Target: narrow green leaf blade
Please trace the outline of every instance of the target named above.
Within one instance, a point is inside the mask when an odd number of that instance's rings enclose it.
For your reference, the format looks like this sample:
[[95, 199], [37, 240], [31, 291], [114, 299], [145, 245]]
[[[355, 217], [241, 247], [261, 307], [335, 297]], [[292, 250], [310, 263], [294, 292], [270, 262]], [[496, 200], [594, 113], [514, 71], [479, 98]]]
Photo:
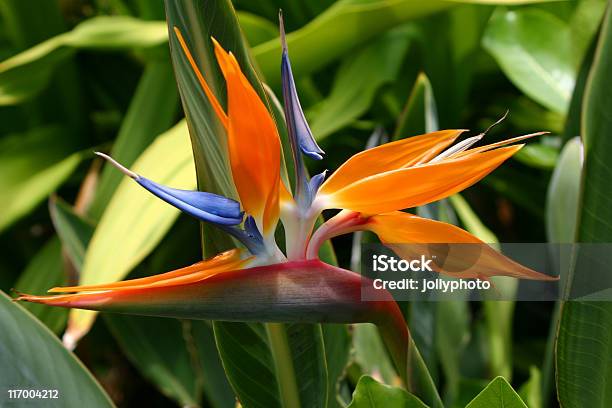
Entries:
[[[26, 268], [21, 274], [14, 286], [16, 290], [26, 293], [44, 293], [51, 287], [66, 284], [66, 275], [64, 268], [62, 253], [62, 246], [60, 241], [56, 236], [47, 242], [31, 260]], [[68, 310], [57, 308], [51, 308], [45, 305], [33, 304], [25, 304], [22, 306], [31, 313], [55, 333], [59, 333], [65, 326], [68, 314]]]

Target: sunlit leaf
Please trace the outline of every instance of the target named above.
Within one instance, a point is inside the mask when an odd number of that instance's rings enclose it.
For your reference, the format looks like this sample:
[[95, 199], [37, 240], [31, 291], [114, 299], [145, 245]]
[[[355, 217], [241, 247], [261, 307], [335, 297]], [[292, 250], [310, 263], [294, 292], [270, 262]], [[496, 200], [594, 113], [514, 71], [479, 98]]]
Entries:
[[[372, 103], [376, 93], [382, 86], [394, 80], [397, 76], [410, 42], [411, 30], [406, 27], [400, 27], [389, 32], [345, 60], [338, 70], [330, 95], [316, 107], [317, 113], [311, 123], [311, 129], [315, 137], [319, 140], [357, 119], [366, 112]], [[378, 61], [374, 65], [372, 61]]]
[[525, 404], [507, 381], [502, 377], [497, 377], [487, 385], [487, 387], [478, 394], [465, 408], [528, 408]]
[[574, 85], [576, 70], [571, 52], [570, 29], [567, 24], [553, 15], [542, 10], [530, 9], [513, 10], [497, 9], [490, 21], [483, 40], [484, 47], [494, 56], [501, 68], [511, 81], [528, 96], [552, 110], [562, 113], [567, 112]]
[[0, 231], [6, 228], [30, 211], [63, 183], [75, 169], [83, 157], [82, 153], [75, 153], [71, 145], [62, 143], [63, 129], [56, 127], [34, 128], [26, 134], [17, 134], [4, 137], [0, 142], [0, 208]]
[[7, 105], [18, 104], [40, 92], [48, 83], [57, 67], [69, 57], [78, 49], [99, 49], [106, 50], [149, 47], [164, 44], [167, 40], [167, 33], [163, 22], [144, 21], [125, 16], [99, 16], [85, 21], [77, 26], [73, 30], [49, 39], [0, 63], [0, 105]]
[[[309, 23], [298, 30], [288, 34], [287, 38], [288, 46], [291, 51], [292, 67], [295, 77], [300, 78], [317, 70], [380, 34], [401, 23], [440, 11], [449, 7], [451, 3], [438, 0], [431, 0], [424, 2], [417, 2], [409, 0], [392, 1], [388, 0], [343, 0], [334, 4]], [[275, 90], [280, 84], [280, 77], [277, 72], [281, 54], [280, 41], [272, 40], [259, 45], [253, 49], [253, 55], [267, 83]], [[321, 44], [314, 49], [311, 44]], [[367, 30], [362, 29], [367, 21]]]
[[[131, 179], [126, 177], [121, 183], [103, 214], [87, 249], [80, 277], [80, 284], [90, 284], [110, 282], [123, 279], [139, 262], [155, 248], [179, 215], [178, 210], [145, 191]], [[181, 189], [193, 189], [196, 185], [192, 153], [185, 123], [181, 122], [170, 130], [157, 138], [142, 154], [132, 167], [133, 171], [159, 183]], [[94, 313], [81, 310], [72, 310], [70, 320], [73, 336], [77, 338], [87, 332], [95, 317]]]

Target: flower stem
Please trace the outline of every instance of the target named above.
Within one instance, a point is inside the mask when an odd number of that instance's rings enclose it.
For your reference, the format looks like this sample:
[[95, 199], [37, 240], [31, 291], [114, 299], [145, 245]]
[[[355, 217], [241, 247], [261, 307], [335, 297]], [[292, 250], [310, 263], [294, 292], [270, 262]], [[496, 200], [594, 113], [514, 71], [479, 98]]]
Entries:
[[276, 370], [276, 375], [283, 408], [300, 408], [299, 393], [293, 365], [293, 361], [284, 323], [267, 323], [265, 325], [275, 366]]

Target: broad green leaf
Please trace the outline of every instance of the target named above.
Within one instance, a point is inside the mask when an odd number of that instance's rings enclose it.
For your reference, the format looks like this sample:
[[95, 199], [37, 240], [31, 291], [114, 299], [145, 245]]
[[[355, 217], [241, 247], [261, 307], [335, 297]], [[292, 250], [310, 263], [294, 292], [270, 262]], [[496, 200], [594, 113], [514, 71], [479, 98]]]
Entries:
[[394, 81], [397, 76], [410, 42], [411, 30], [407, 27], [400, 27], [390, 31], [366, 47], [347, 58], [341, 65], [337, 73], [329, 96], [316, 107], [316, 114], [310, 124], [314, 136], [320, 140], [324, 138], [362, 116], [370, 107], [378, 90], [384, 85]]
[[198, 380], [192, 366], [192, 359], [185, 344], [182, 324], [180, 320], [149, 317], [133, 316], [127, 316], [119, 314], [108, 314], [104, 316], [104, 320], [118, 342], [123, 352], [138, 369], [142, 375], [156, 385], [163, 394], [175, 400], [182, 406], [198, 406], [200, 390], [198, 388]]
[[[31, 260], [14, 285], [15, 289], [21, 292], [28, 293], [44, 294], [49, 288], [65, 284], [67, 276], [64, 270], [64, 264], [62, 254], [62, 248], [60, 240], [56, 237], [49, 240]], [[35, 317], [46, 325], [49, 329], [55, 333], [60, 333], [65, 326], [68, 314], [68, 310], [59, 308], [52, 308], [44, 305], [27, 303], [22, 306], [32, 313]]]
[[353, 326], [353, 360], [358, 364], [361, 369], [362, 374], [375, 377], [380, 378], [387, 384], [393, 385], [398, 384], [400, 380], [377, 329], [376, 326], [369, 324], [359, 324]]
[[582, 166], [583, 159], [582, 154], [582, 144], [579, 137], [575, 137], [566, 143], [561, 153], [549, 184], [547, 196], [546, 221], [547, 233], [549, 242], [573, 242], [576, 234], [576, 224], [578, 213], [578, 203], [580, 195], [580, 189]]
[[56, 68], [78, 49], [112, 50], [117, 49], [150, 47], [162, 44], [168, 40], [164, 22], [144, 21], [125, 16], [100, 16], [89, 19], [78, 25], [72, 30], [49, 39], [0, 63], [0, 105], [7, 105], [18, 104], [32, 97], [46, 87]]
[[[110, 155], [125, 166], [131, 166], [138, 157], [151, 143], [158, 135], [167, 130], [175, 123], [175, 119], [178, 108], [178, 94], [171, 64], [167, 61], [149, 61], [146, 66], [129, 106], [111, 150]], [[87, 214], [97, 221], [99, 219], [117, 187], [125, 176], [116, 170], [112, 165], [105, 164], [95, 193], [95, 197]]]
[[86, 250], [95, 226], [75, 213], [72, 207], [62, 200], [52, 196], [49, 203], [49, 207], [52, 220], [57, 233], [62, 243], [63, 248], [77, 270], [82, 268]]
[[[584, 147], [584, 162], [579, 211], [579, 224], [576, 229], [576, 242], [598, 243], [612, 241], [612, 197], [604, 192], [609, 191], [609, 181], [612, 168], [608, 159], [608, 152], [612, 149], [610, 133], [612, 118], [604, 113], [612, 106], [612, 89], [606, 85], [612, 65], [612, 38], [611, 15], [612, 11], [608, 6], [584, 95], [582, 117], [582, 135]], [[610, 359], [612, 352], [612, 302], [567, 302], [562, 305], [556, 351], [557, 380], [558, 398], [563, 407], [608, 407], [612, 402], [612, 392], [609, 385], [612, 380], [612, 365]], [[588, 276], [573, 276], [576, 271], [569, 270], [571, 279], [588, 279]], [[583, 257], [579, 252], [576, 262], [580, 262]], [[588, 269], [583, 268], [580, 273], [588, 273]], [[598, 262], [610, 262], [606, 258]]]
[[[337, 2], [300, 29], [288, 34], [287, 40], [291, 55], [293, 72], [296, 78], [301, 78], [325, 66], [330, 62], [348, 53], [387, 30], [408, 21], [446, 9], [451, 3], [438, 0], [431, 0], [424, 2], [417, 2], [410, 0], [344, 0]], [[253, 48], [253, 55], [267, 83], [275, 90], [280, 86], [279, 64], [281, 53], [280, 41], [271, 40]], [[367, 30], [362, 28], [367, 24]]]
[[409, 98], [398, 121], [392, 140], [397, 140], [402, 138], [416, 135], [437, 130], [439, 128], [438, 123], [436, 104], [430, 81], [424, 73], [420, 73], [417, 78], [413, 87]]
[[94, 378], [73, 354], [66, 350], [55, 336], [29, 313], [18, 305], [14, 303], [2, 292], [0, 296], [0, 365], [2, 372], [0, 379], [0, 387], [4, 390], [0, 402], [7, 406], [20, 404], [8, 399], [7, 389], [58, 390], [58, 399], [45, 399], [44, 405], [50, 407], [72, 408], [89, 407], [113, 407], [112, 402]]
[[[86, 252], [79, 284], [92, 284], [116, 281], [122, 279], [151, 252], [163, 237], [179, 215], [179, 211], [146, 191], [131, 179], [126, 177], [119, 186], [108, 205], [96, 229]], [[165, 133], [159, 136], [143, 153], [131, 167], [133, 171], [159, 183], [180, 189], [194, 189], [196, 183], [192, 153], [189, 143], [186, 124], [181, 122]], [[70, 321], [72, 336], [76, 340], [88, 331], [95, 317], [95, 313], [76, 309], [71, 311]]]
[[0, 142], [0, 208], [0, 232], [30, 211], [63, 183], [75, 169], [82, 159], [82, 153], [74, 153], [74, 149], [68, 144], [62, 143], [63, 130], [58, 127], [34, 128], [27, 133], [5, 136]]
[[279, 30], [277, 25], [264, 18], [254, 14], [246, 12], [238, 12], [237, 14], [240, 26], [248, 42], [251, 47], [256, 46], [271, 39], [278, 39], [279, 34]]
[[522, 385], [519, 389], [519, 394], [529, 408], [543, 408], [542, 393], [542, 385], [541, 387], [542, 377], [540, 371], [537, 367], [533, 366], [530, 369], [530, 375], [529, 380]]
[[502, 377], [497, 377], [487, 385], [487, 387], [476, 396], [465, 408], [528, 408], [525, 404], [507, 381]]
[[498, 8], [489, 22], [482, 44], [493, 56], [509, 79], [528, 96], [550, 109], [563, 114], [568, 108], [574, 85], [576, 70], [571, 48], [570, 28], [567, 24], [553, 15], [542, 10], [530, 9], [508, 10]]
[[400, 388], [393, 387], [379, 383], [369, 376], [362, 376], [359, 381], [353, 395], [353, 399], [347, 408], [381, 408], [385, 407], [412, 408], [427, 408], [427, 406], [415, 396]]

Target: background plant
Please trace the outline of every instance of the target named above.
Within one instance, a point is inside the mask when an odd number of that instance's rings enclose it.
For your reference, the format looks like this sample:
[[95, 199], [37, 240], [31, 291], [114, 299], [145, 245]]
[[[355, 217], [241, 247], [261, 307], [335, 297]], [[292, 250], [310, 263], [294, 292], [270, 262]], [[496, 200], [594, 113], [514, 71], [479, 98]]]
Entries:
[[[604, 0], [552, 1], [443, 1], [381, 0], [221, 2], [197, 1], [158, 1], [0, 1], [0, 239], [0, 289], [40, 292], [63, 283], [105, 281], [162, 272], [194, 261], [230, 243], [212, 230], [202, 227], [202, 249], [198, 224], [138, 190], [111, 168], [94, 159], [93, 149], [108, 151], [121, 162], [159, 182], [179, 188], [203, 187], [232, 196], [226, 160], [213, 160], [223, 143], [202, 135], [216, 134], [211, 110], [202, 103], [184, 60], [171, 64], [166, 20], [187, 22], [191, 43], [203, 44], [212, 33], [244, 61], [252, 61], [251, 80], [258, 76], [269, 85], [268, 96], [272, 110], [278, 109], [280, 49], [277, 25], [277, 10], [283, 7], [294, 72], [313, 132], [327, 153], [326, 166], [333, 168], [366, 145], [443, 128], [467, 127], [479, 132], [510, 109], [509, 118], [487, 135], [490, 140], [545, 129], [553, 133], [530, 144], [513, 160], [464, 194], [418, 209], [419, 214], [459, 224], [487, 242], [607, 242], [612, 238], [606, 220], [612, 220], [607, 191], [609, 124], [610, 89], [606, 82], [612, 42]], [[68, 404], [111, 405], [106, 392], [116, 404], [233, 406], [236, 394], [245, 406], [288, 406], [279, 387], [278, 366], [269, 334], [260, 324], [184, 321], [116, 315], [100, 316], [26, 304], [33, 317], [4, 298], [0, 298], [0, 336], [1, 388], [34, 377], [41, 385], [65, 372], [65, 390], [79, 388], [85, 400], [61, 401]], [[555, 405], [599, 407], [610, 405], [610, 303], [571, 303], [555, 306], [547, 303], [465, 302], [402, 304], [407, 323], [446, 406]], [[398, 376], [374, 326], [293, 326], [283, 328], [292, 348], [292, 369], [301, 406], [322, 405], [311, 397], [326, 395], [327, 405], [370, 406], [378, 401], [422, 407], [416, 398], [398, 387]], [[356, 264], [361, 237], [335, 239], [326, 256], [342, 265]], [[193, 50], [215, 89], [223, 85], [206, 45]], [[65, 340], [75, 351], [105, 391], [40, 323]], [[32, 348], [49, 351], [42, 358], [25, 358]], [[307, 362], [321, 362], [325, 372], [315, 370]], [[310, 162], [312, 175], [325, 170]], [[246, 42], [237, 26], [233, 6]], [[12, 355], [1, 350], [22, 350]]]

